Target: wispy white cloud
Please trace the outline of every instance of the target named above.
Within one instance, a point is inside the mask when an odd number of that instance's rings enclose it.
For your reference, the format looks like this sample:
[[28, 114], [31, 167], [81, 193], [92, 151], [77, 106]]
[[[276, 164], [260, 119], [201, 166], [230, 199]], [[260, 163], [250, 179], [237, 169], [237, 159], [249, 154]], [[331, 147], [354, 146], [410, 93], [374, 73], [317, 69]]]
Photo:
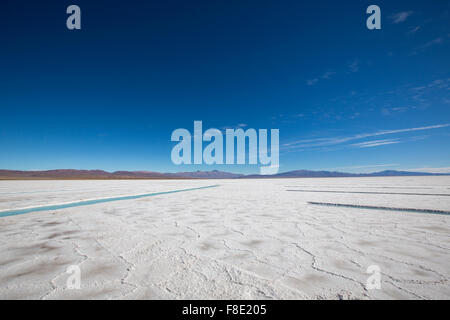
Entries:
[[[311, 79], [306, 80], [306, 84], [309, 86], [312, 86], [316, 84], [320, 81], [323, 80], [328, 80], [330, 79], [335, 75], [339, 73], [337, 72], [329, 70], [319, 76], [317, 76]], [[354, 73], [359, 71], [360, 66], [360, 62], [358, 59], [354, 59], [354, 60], [347, 64], [346, 66], [347, 70], [340, 70], [340, 73]]]
[[359, 60], [355, 59], [357, 60], [355, 60], [351, 63], [350, 63], [348, 67], [349, 69], [349, 73], [354, 73], [359, 71], [360, 64]]
[[381, 110], [381, 114], [385, 116], [387, 116], [399, 113], [406, 112], [406, 111], [416, 109], [416, 107], [414, 106], [409, 107], [405, 106], [400, 106], [398, 107], [386, 108], [382, 108]]
[[[283, 149], [289, 149], [293, 150], [300, 149], [316, 147], [325, 147], [343, 144], [349, 142], [386, 135], [420, 131], [436, 129], [442, 128], [450, 126], [450, 124], [439, 124], [437, 125], [427, 126], [411, 128], [391, 130], [383, 130], [375, 132], [369, 133], [364, 133], [341, 137], [331, 137], [323, 138], [305, 139], [299, 140], [284, 144], [282, 146]], [[378, 143], [388, 142], [388, 140], [379, 140], [376, 142], [371, 141], [373, 145], [368, 144], [368, 148], [370, 146], [383, 145]], [[390, 142], [394, 141], [398, 140], [389, 140]], [[363, 147], [362, 145], [359, 147]]]
[[219, 129], [223, 130], [230, 129], [235, 129], [244, 128], [248, 126], [247, 124], [243, 123], [239, 123], [239, 124], [232, 126], [224, 126]]
[[336, 72], [332, 71], [327, 71], [322, 75], [318, 77], [311, 79], [307, 80], [307, 85], [311, 86], [314, 85], [322, 79], [331, 79], [332, 76], [336, 74]]
[[407, 18], [413, 14], [413, 11], [403, 11], [390, 16], [392, 23], [396, 24], [404, 22]]
[[440, 37], [436, 38], [425, 43], [415, 48], [411, 54], [412, 55], [416, 55], [420, 52], [425, 50], [428, 48], [444, 43], [445, 39], [444, 35]]
[[325, 79], [330, 79], [332, 75], [336, 74], [337, 73], [332, 71], [328, 71], [320, 78]]
[[441, 44], [444, 40], [443, 37], [439, 37], [437, 38], [432, 40], [418, 47], [421, 49], [424, 49], [437, 44]]
[[421, 29], [421, 26], [415, 26], [417, 27], [413, 27], [406, 33], [409, 34], [414, 34]]
[[448, 79], [437, 79], [426, 85], [421, 86], [412, 88], [413, 91], [422, 91], [426, 89], [431, 88], [445, 89], [450, 88], [450, 78], [446, 78]]
[[435, 168], [431, 167], [423, 167], [421, 168], [407, 169], [407, 171], [420, 172], [437, 173], [450, 173], [450, 167]]
[[379, 146], [383, 145], [394, 144], [400, 143], [400, 141], [396, 139], [386, 139], [382, 140], [375, 140], [358, 143], [352, 144], [350, 145], [352, 146], [360, 148], [366, 148]]
[[307, 83], [307, 85], [311, 86], [317, 83], [319, 80], [318, 78], [313, 78], [315, 79], [311, 79], [306, 81]]

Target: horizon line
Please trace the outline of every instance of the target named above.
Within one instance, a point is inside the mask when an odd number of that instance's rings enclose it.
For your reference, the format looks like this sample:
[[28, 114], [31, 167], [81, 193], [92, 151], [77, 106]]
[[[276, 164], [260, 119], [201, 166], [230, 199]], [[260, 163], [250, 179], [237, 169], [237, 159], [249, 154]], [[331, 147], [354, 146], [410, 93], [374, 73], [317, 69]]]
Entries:
[[[8, 169], [0, 168], [0, 172], [5, 171], [10, 173], [14, 172], [27, 173], [39, 173], [43, 174], [58, 171], [66, 172], [69, 176], [71, 172], [89, 172], [93, 173], [98, 172], [112, 175], [117, 174], [150, 174], [161, 175], [161, 178], [177, 178], [175, 177], [185, 178], [181, 175], [186, 175], [200, 173], [204, 174], [215, 173], [219, 173], [241, 177], [256, 176], [266, 177], [277, 176], [297, 172], [316, 173], [344, 174], [353, 176], [378, 174], [387, 172], [403, 174], [405, 173], [421, 175], [425, 174], [430, 175], [450, 175], [450, 168], [450, 167], [442, 168], [424, 168], [419, 169], [387, 170], [364, 172], [353, 172], [341, 171], [334, 169], [319, 169], [315, 170], [311, 169], [295, 169], [281, 172], [271, 175], [263, 175], [259, 173], [237, 173], [229, 171], [224, 171], [216, 169], [210, 170], [198, 170], [184, 171], [168, 172], [144, 170], [119, 170], [109, 171], [102, 169], [83, 169], [63, 168], [39, 170], [30, 170]], [[439, 171], [445, 169], [449, 171], [449, 172]], [[146, 178], [144, 177], [132, 177], [135, 178]], [[156, 176], [148, 178], [157, 178]], [[180, 173], [180, 177], [176, 175]], [[433, 173], [432, 170], [436, 170]], [[2, 179], [1, 174], [0, 179]]]

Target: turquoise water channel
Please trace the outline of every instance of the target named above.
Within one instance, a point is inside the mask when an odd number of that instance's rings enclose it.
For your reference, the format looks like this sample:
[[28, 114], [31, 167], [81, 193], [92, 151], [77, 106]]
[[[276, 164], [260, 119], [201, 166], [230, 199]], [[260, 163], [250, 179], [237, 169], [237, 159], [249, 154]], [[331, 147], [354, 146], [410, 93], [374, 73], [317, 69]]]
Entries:
[[205, 189], [210, 188], [216, 187], [219, 185], [212, 185], [206, 186], [193, 188], [183, 189], [161, 192], [151, 193], [136, 195], [115, 197], [81, 201], [63, 204], [49, 205], [45, 206], [33, 207], [23, 209], [3, 211], [0, 211], [0, 217], [10, 216], [30, 213], [32, 212], [45, 211], [56, 210], [75, 207], [91, 205], [101, 203], [125, 200], [130, 200], [160, 195], [182, 192], [189, 191]]

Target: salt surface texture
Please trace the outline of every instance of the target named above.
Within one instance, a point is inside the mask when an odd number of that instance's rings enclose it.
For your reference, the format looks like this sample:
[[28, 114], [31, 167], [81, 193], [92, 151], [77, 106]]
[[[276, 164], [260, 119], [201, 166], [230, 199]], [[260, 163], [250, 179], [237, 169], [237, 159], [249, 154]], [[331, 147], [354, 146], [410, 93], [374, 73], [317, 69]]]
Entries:
[[[0, 218], [0, 299], [86, 299], [101, 298], [124, 299], [322, 299], [417, 299], [450, 298], [449, 276], [450, 272], [450, 215], [324, 206], [308, 204], [314, 202], [450, 211], [450, 181], [450, 177], [380, 177], [375, 178], [274, 179], [270, 180], [213, 180], [47, 181], [0, 181], [0, 211], [79, 201], [202, 187], [217, 184], [217, 187], [50, 211], [44, 211]], [[366, 290], [367, 268], [375, 264], [381, 269], [381, 289]], [[81, 289], [67, 289], [67, 267], [78, 265], [81, 271]]]

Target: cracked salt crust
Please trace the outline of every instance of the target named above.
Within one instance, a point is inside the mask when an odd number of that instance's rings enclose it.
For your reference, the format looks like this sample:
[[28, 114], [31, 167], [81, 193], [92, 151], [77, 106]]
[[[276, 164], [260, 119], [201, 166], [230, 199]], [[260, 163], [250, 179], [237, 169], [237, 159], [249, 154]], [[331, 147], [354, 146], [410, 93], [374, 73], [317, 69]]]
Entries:
[[[0, 218], [0, 298], [5, 299], [401, 299], [449, 299], [450, 229], [450, 216], [416, 213], [307, 205], [308, 201], [357, 204], [370, 206], [411, 207], [444, 210], [450, 210], [450, 197], [409, 195], [314, 193], [287, 192], [294, 187], [318, 190], [375, 191], [399, 193], [434, 193], [449, 193], [450, 177], [384, 177], [379, 178], [280, 179], [266, 180], [101, 181], [0, 181], [0, 208], [5, 209], [76, 201], [94, 197], [111, 197], [131, 194], [157, 192], [219, 184], [216, 188], [172, 194]], [[367, 267], [375, 264], [381, 268], [381, 290], [366, 290]], [[81, 290], [66, 289], [67, 268], [71, 265], [79, 265], [81, 270]]]

